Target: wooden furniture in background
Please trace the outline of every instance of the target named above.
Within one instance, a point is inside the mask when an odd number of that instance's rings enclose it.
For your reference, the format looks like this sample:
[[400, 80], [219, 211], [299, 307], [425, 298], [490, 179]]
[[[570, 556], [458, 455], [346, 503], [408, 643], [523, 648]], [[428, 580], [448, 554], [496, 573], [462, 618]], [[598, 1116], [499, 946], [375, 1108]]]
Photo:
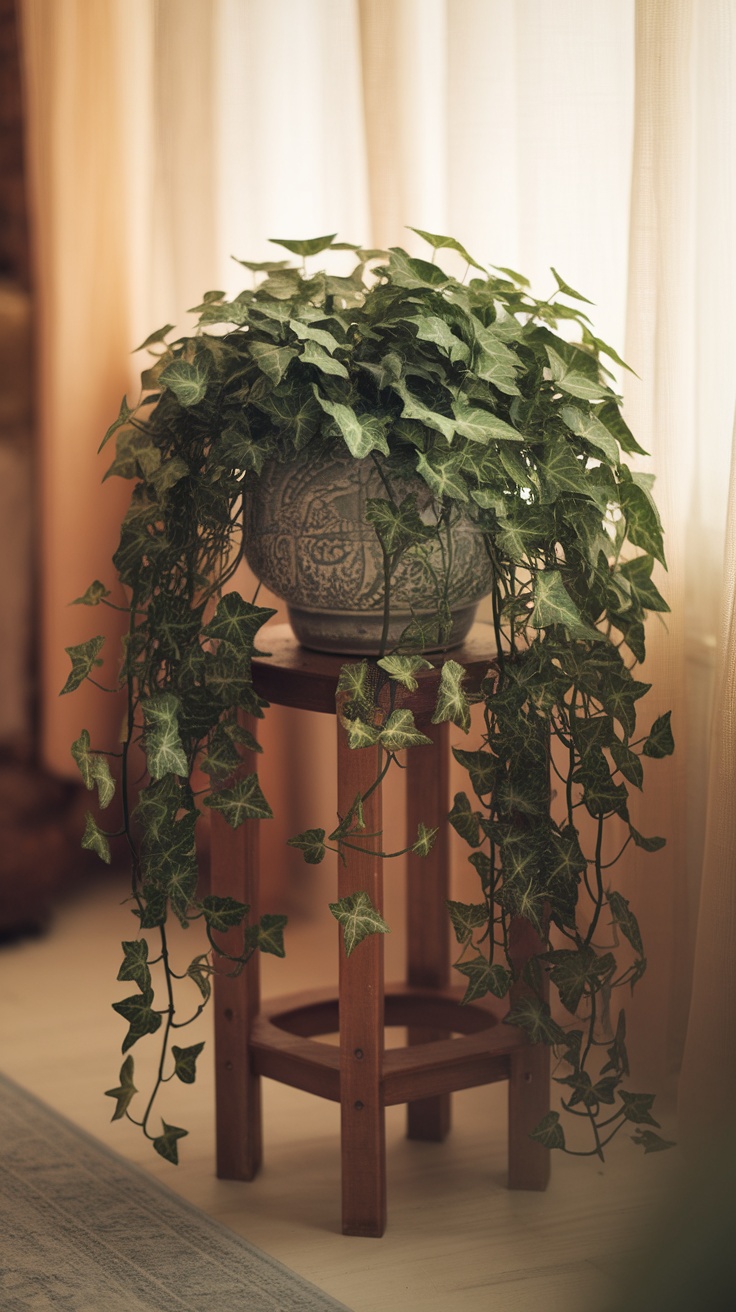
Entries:
[[[262, 1154], [260, 1080], [263, 1075], [341, 1103], [343, 1233], [379, 1237], [386, 1222], [385, 1106], [407, 1102], [409, 1137], [441, 1141], [450, 1129], [450, 1092], [504, 1079], [509, 1081], [509, 1184], [510, 1188], [545, 1189], [549, 1176], [549, 1152], [528, 1135], [549, 1108], [549, 1048], [528, 1043], [520, 1029], [502, 1024], [507, 1005], [491, 998], [461, 1006], [462, 989], [451, 987], [446, 899], [449, 894], [447, 832], [449, 746], [447, 726], [430, 726], [442, 666], [420, 673], [414, 694], [398, 688], [397, 704], [409, 706], [433, 744], [406, 752], [408, 828], [413, 837], [419, 820], [440, 832], [428, 858], [411, 857], [408, 870], [408, 978], [405, 984], [383, 986], [383, 935], [368, 936], [347, 959], [340, 941], [339, 991], [302, 992], [260, 1008], [257, 953], [239, 977], [229, 978], [223, 965], [215, 977], [217, 1173], [220, 1178], [251, 1180], [258, 1171]], [[272, 655], [253, 661], [255, 687], [269, 702], [335, 714], [338, 675], [345, 658], [302, 650], [285, 624], [263, 632]], [[247, 821], [234, 831], [214, 812], [212, 818], [212, 892], [248, 902], [256, 919], [259, 905], [258, 821]], [[381, 787], [365, 803], [365, 836], [352, 836], [338, 863], [338, 899], [363, 889], [382, 910]], [[358, 793], [367, 794], [379, 771], [379, 748], [350, 749], [338, 715], [337, 807], [344, 816]], [[467, 671], [467, 688], [475, 690], [489, 669], [489, 626], [476, 625], [463, 647], [450, 653]], [[538, 937], [528, 922], [514, 921], [511, 942], [517, 977], [524, 961], [540, 949]], [[384, 1051], [384, 1025], [407, 1026], [409, 1046]], [[318, 1036], [339, 1031], [339, 1048], [319, 1041]], [[252, 758], [243, 762], [245, 773], [257, 765]], [[525, 986], [516, 978], [512, 998]], [[243, 720], [254, 733], [257, 720]]]

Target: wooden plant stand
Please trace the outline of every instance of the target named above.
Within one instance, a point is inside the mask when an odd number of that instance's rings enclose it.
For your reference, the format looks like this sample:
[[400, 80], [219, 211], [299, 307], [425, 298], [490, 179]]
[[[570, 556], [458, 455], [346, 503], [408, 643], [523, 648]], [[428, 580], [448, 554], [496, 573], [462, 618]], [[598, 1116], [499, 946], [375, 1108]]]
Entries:
[[[382, 934], [369, 936], [346, 958], [340, 941], [339, 991], [307, 991], [260, 1006], [258, 952], [239, 977], [214, 976], [218, 1177], [250, 1181], [258, 1172], [262, 1156], [260, 1079], [265, 1076], [341, 1103], [342, 1229], [348, 1235], [381, 1237], [386, 1222], [385, 1106], [407, 1102], [409, 1138], [442, 1141], [450, 1128], [450, 1092], [506, 1079], [509, 1083], [509, 1188], [543, 1190], [549, 1179], [549, 1151], [528, 1136], [549, 1109], [549, 1047], [529, 1044], [521, 1030], [501, 1023], [508, 1005], [489, 998], [462, 1007], [462, 989], [450, 988], [450, 945], [445, 900], [448, 896], [448, 725], [431, 726], [440, 669], [419, 673], [419, 687], [413, 694], [401, 689], [398, 705], [408, 705], [433, 744], [406, 752], [408, 833], [415, 836], [419, 820], [440, 830], [429, 857], [409, 856], [407, 899], [408, 970], [406, 983], [384, 987]], [[347, 658], [302, 650], [287, 624], [265, 630], [271, 655], [253, 660], [254, 686], [269, 702], [334, 714], [339, 669]], [[212, 813], [212, 892], [248, 902], [255, 917], [259, 904], [258, 821], [247, 821], [234, 831]], [[381, 839], [353, 837], [338, 865], [338, 898], [364, 889], [380, 911], [383, 902]], [[337, 807], [344, 816], [358, 792], [365, 793], [378, 774], [378, 748], [350, 749], [338, 716]], [[489, 668], [489, 626], [476, 624], [464, 646], [450, 655], [467, 669], [467, 688], [476, 690]], [[510, 951], [518, 978], [524, 961], [541, 948], [531, 924], [516, 919], [511, 926]], [[381, 831], [381, 787], [365, 803], [366, 834]], [[408, 1047], [384, 1051], [384, 1025], [408, 1026]], [[340, 1048], [319, 1041], [318, 1036], [339, 1031]], [[511, 998], [526, 987], [517, 977]], [[246, 717], [244, 723], [254, 733], [258, 722]], [[255, 759], [244, 762], [244, 771], [256, 768]]]

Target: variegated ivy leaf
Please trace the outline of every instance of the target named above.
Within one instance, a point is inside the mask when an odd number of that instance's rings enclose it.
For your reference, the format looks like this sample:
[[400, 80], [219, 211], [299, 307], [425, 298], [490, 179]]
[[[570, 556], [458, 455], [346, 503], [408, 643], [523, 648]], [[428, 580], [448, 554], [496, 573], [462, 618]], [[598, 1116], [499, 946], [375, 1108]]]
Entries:
[[655, 560], [651, 555], [647, 554], [626, 562], [619, 566], [619, 572], [625, 579], [630, 589], [633, 599], [642, 609], [654, 611], [669, 612], [670, 608], [650, 578]]
[[626, 518], [628, 540], [651, 555], [662, 564], [666, 565], [663, 541], [663, 531], [655, 505], [646, 490], [633, 481], [622, 480], [619, 485], [619, 496], [621, 508]]
[[337, 826], [329, 836], [330, 841], [338, 841], [357, 831], [365, 829], [362, 794], [358, 792], [345, 816], [340, 820]]
[[479, 378], [491, 383], [507, 395], [520, 396], [515, 380], [520, 367], [520, 361], [514, 352], [507, 346], [502, 338], [499, 326], [496, 322], [489, 329], [482, 325], [479, 320], [474, 318], [476, 337], [480, 350], [479, 356], [475, 363], [475, 371]]
[[250, 752], [262, 752], [262, 748], [254, 736], [235, 722], [219, 722], [211, 736], [206, 756], [201, 762], [201, 769], [212, 776], [223, 778], [231, 774], [243, 762], [237, 748], [237, 744], [241, 744]]
[[378, 451], [387, 456], [389, 451], [386, 435], [389, 424], [388, 418], [382, 419], [370, 414], [359, 415], [348, 405], [338, 402], [333, 402], [322, 396], [315, 385], [314, 394], [321, 408], [334, 420], [351, 454], [356, 459], [363, 459], [373, 451]]
[[620, 457], [618, 443], [615, 438], [593, 413], [587, 414], [577, 407], [570, 405], [561, 407], [560, 415], [567, 427], [575, 434], [581, 437], [598, 451], [612, 464], [618, 464]]
[[420, 731], [415, 725], [413, 712], [406, 707], [392, 712], [379, 732], [380, 743], [386, 750], [392, 752], [421, 745], [431, 745], [431, 739]]
[[468, 489], [461, 471], [462, 453], [449, 451], [446, 452], [433, 452], [429, 458], [424, 452], [420, 452], [417, 459], [417, 471], [438, 499], [447, 497], [464, 502], [468, 502]]
[[258, 934], [257, 945], [260, 952], [283, 958], [285, 954], [283, 938], [283, 932], [288, 920], [287, 915], [273, 914], [263, 914], [260, 919], [258, 927]]
[[523, 1029], [533, 1043], [542, 1042], [558, 1045], [565, 1044], [567, 1034], [551, 1017], [549, 1006], [532, 993], [525, 995], [516, 1002], [503, 1022]]
[[647, 1124], [659, 1129], [659, 1124], [651, 1115], [651, 1108], [654, 1102], [654, 1095], [633, 1093], [619, 1090], [618, 1095], [622, 1100], [624, 1118], [636, 1124]]
[[179, 733], [178, 720], [179, 698], [169, 692], [155, 694], [141, 703], [146, 729], [144, 735], [144, 746], [149, 774], [153, 780], [159, 780], [169, 773], [188, 778], [189, 766]]
[[432, 669], [431, 663], [419, 655], [406, 655], [392, 654], [379, 660], [377, 664], [388, 673], [391, 679], [401, 684], [410, 691], [415, 691], [418, 687], [418, 682], [415, 676], [418, 671], [426, 669]]
[[148, 964], [148, 942], [144, 939], [129, 941], [122, 941], [122, 948], [125, 955], [117, 976], [118, 981], [133, 980], [144, 993], [151, 990], [151, 976]]
[[329, 910], [343, 928], [343, 938], [346, 957], [349, 957], [357, 945], [368, 936], [378, 933], [384, 934], [390, 932], [389, 927], [375, 908], [366, 892], [362, 891], [345, 897], [334, 903], [329, 904]]
[[60, 695], [75, 691], [90, 674], [93, 668], [103, 664], [99, 654], [105, 642], [104, 636], [99, 635], [78, 645], [64, 648], [70, 658], [72, 667], [65, 684]]
[[84, 728], [79, 738], [72, 744], [71, 753], [79, 768], [85, 787], [90, 790], [97, 786], [100, 807], [105, 810], [115, 794], [115, 784], [110, 771], [107, 759], [103, 754], [91, 752], [90, 734]]
[[491, 792], [496, 778], [496, 762], [490, 751], [479, 749], [475, 751], [469, 751], [453, 747], [453, 754], [460, 765], [468, 771], [473, 788], [478, 796], [482, 797]]
[[118, 434], [115, 459], [104, 474], [103, 481], [115, 476], [127, 479], [142, 477], [149, 480], [161, 464], [161, 452], [155, 445], [149, 433], [133, 428], [122, 428]]
[[489, 914], [487, 903], [475, 904], [467, 904], [447, 899], [446, 903], [457, 941], [464, 945], [472, 940], [475, 929], [487, 927]]
[[248, 342], [249, 354], [263, 374], [275, 385], [279, 384], [292, 360], [296, 358], [298, 353], [294, 348], [278, 346], [274, 344], [256, 340]]
[[644, 455], [648, 454], [639, 444], [634, 437], [623, 418], [616, 402], [610, 399], [595, 407], [596, 415], [616, 439], [625, 453], [636, 453]]
[[448, 660], [443, 664], [435, 709], [432, 718], [432, 723], [437, 724], [449, 721], [455, 724], [466, 733], [470, 730], [470, 703], [461, 685], [466, 677], [466, 672], [462, 666], [453, 660]]
[[480, 828], [480, 813], [473, 810], [467, 795], [463, 792], [455, 794], [452, 808], [448, 816], [449, 822], [460, 836], [472, 847], [476, 847], [481, 843]]
[[565, 1137], [563, 1127], [559, 1124], [560, 1118], [559, 1113], [553, 1111], [546, 1114], [530, 1133], [530, 1137], [550, 1149], [565, 1149]]
[[102, 600], [110, 595], [110, 591], [99, 580], [95, 580], [87, 589], [83, 595], [73, 600], [70, 604], [75, 605], [97, 606]]
[[315, 341], [311, 340], [306, 342], [301, 353], [302, 362], [314, 365], [323, 373], [349, 379], [348, 370], [342, 362], [335, 358], [321, 345]]
[[178, 1165], [178, 1148], [177, 1141], [188, 1134], [187, 1130], [175, 1126], [169, 1125], [162, 1119], [163, 1134], [153, 1139], [152, 1145], [156, 1152], [174, 1165]]
[[183, 1049], [173, 1044], [171, 1050], [175, 1065], [174, 1073], [179, 1080], [186, 1084], [193, 1084], [196, 1079], [196, 1060], [204, 1047], [204, 1042], [199, 1043]]
[[273, 817], [273, 813], [260, 787], [257, 774], [253, 772], [237, 782], [232, 788], [223, 789], [204, 798], [204, 805], [221, 813], [231, 827], [236, 828], [246, 820], [261, 820]]
[[[250, 909], [248, 904], [242, 903], [228, 896], [220, 896], [211, 894], [205, 896], [202, 900], [202, 909], [205, 920], [210, 929], [219, 932], [225, 932], [230, 929], [241, 925], [247, 918]], [[195, 966], [194, 961], [188, 972]]]
[[168, 324], [153, 332], [132, 352], [135, 353], [156, 344], [164, 342], [167, 335], [174, 329], [175, 325]]
[[611, 755], [616, 766], [626, 780], [641, 789], [643, 782], [643, 767], [639, 756], [631, 750], [628, 746], [616, 739], [610, 746]]
[[438, 828], [428, 829], [422, 821], [418, 823], [417, 838], [412, 846], [411, 851], [420, 856], [427, 856], [431, 851], [438, 833]]
[[445, 319], [432, 314], [409, 317], [404, 321], [415, 326], [417, 339], [434, 344], [453, 361], [460, 361], [467, 362], [470, 357], [470, 350], [467, 344], [459, 337], [453, 333], [451, 328]]
[[464, 1005], [491, 993], [498, 997], [503, 997], [508, 991], [511, 981], [511, 974], [505, 967], [496, 964], [492, 965], [481, 953], [465, 962], [456, 963], [455, 969], [466, 977], [468, 982], [466, 991], [462, 999]]
[[126, 424], [133, 413], [127, 402], [127, 396], [123, 396], [117, 418], [113, 422], [107, 430], [102, 440], [98, 449], [98, 454], [119, 428]]
[[567, 296], [581, 301], [588, 304], [594, 304], [594, 303], [571, 287], [563, 280], [555, 269], [551, 266], [551, 271], [557, 283], [559, 291]]
[[404, 498], [398, 507], [388, 500], [376, 498], [368, 498], [364, 519], [373, 526], [384, 551], [390, 558], [397, 552], [426, 541], [435, 536], [435, 530], [424, 524], [418, 512], [416, 494], [411, 494]]
[[616, 961], [610, 952], [599, 957], [591, 947], [573, 950], [561, 949], [545, 953], [542, 960], [551, 965], [550, 978], [557, 989], [563, 1006], [572, 1014], [576, 1014], [584, 995], [598, 992], [603, 985], [609, 981], [615, 971]]
[[202, 631], [206, 637], [226, 643], [245, 658], [250, 658], [253, 653], [255, 637], [259, 630], [276, 612], [273, 608], [260, 607], [246, 601], [236, 592], [230, 592], [220, 598], [213, 618]]
[[636, 846], [641, 848], [643, 852], [658, 852], [666, 845], [667, 838], [646, 838], [629, 822], [629, 832]]
[[183, 478], [188, 476], [190, 472], [189, 468], [185, 461], [179, 456], [174, 456], [160, 464], [150, 477], [149, 481], [159, 496], [167, 491]]
[[537, 630], [560, 624], [566, 628], [570, 637], [586, 638], [597, 641], [604, 641], [603, 635], [596, 629], [584, 621], [578, 609], [566, 589], [560, 571], [552, 569], [545, 569], [537, 573], [534, 586], [534, 606], [529, 622]]
[[355, 663], [347, 663], [341, 666], [336, 692], [346, 694], [345, 707], [363, 714], [368, 715], [372, 712], [374, 689], [374, 675], [367, 661], [363, 660]]
[[128, 1022], [129, 1029], [121, 1047], [124, 1053], [139, 1039], [145, 1035], [155, 1033], [160, 1027], [162, 1019], [160, 1014], [152, 1009], [153, 993], [150, 988], [142, 992], [112, 1004], [112, 1008]]
[[208, 369], [205, 356], [198, 356], [192, 364], [180, 358], [174, 360], [160, 373], [159, 382], [173, 393], [180, 405], [186, 408], [196, 405], [203, 399], [207, 391]]
[[326, 854], [325, 837], [325, 830], [321, 828], [313, 828], [305, 831], [287, 840], [287, 844], [301, 851], [305, 862], [309, 864], [320, 864]]
[[661, 759], [672, 754], [675, 746], [670, 723], [672, 713], [668, 711], [656, 719], [642, 749], [644, 755], [651, 758]]
[[359, 749], [374, 746], [381, 740], [381, 730], [380, 726], [371, 725], [358, 718], [352, 719], [341, 715], [341, 724], [348, 734], [348, 744], [350, 749]]
[[87, 811], [85, 831], [81, 841], [82, 848], [95, 852], [105, 863], [110, 864], [111, 854], [107, 835], [100, 829], [91, 813]]
[[116, 1099], [116, 1107], [111, 1119], [115, 1121], [124, 1117], [133, 1098], [138, 1091], [133, 1082], [134, 1068], [134, 1058], [129, 1053], [121, 1067], [119, 1077], [120, 1082], [119, 1087], [105, 1091], [105, 1095]]
[[410, 226], [410, 230], [413, 231], [435, 249], [448, 249], [457, 253], [470, 265], [485, 275], [487, 270], [477, 262], [457, 240], [451, 237], [434, 234]]
[[523, 440], [522, 434], [492, 413], [471, 404], [461, 397], [452, 404], [456, 419], [456, 431], [469, 440], [485, 445], [490, 441], [508, 441], [519, 442]]
[[578, 398], [591, 401], [598, 401], [612, 396], [611, 390], [603, 382], [596, 380], [573, 368], [550, 346], [545, 346], [548, 357], [553, 381], [560, 390]]
[[315, 327], [311, 324], [306, 324], [297, 319], [291, 318], [289, 322], [289, 327], [299, 339], [314, 342], [325, 350], [331, 355], [343, 345], [327, 329]]
[[403, 380], [399, 379], [392, 385], [394, 390], [403, 401], [402, 418], [408, 420], [414, 420], [442, 434], [448, 444], [452, 442], [457, 426], [455, 419], [438, 411], [431, 409], [411, 392]]

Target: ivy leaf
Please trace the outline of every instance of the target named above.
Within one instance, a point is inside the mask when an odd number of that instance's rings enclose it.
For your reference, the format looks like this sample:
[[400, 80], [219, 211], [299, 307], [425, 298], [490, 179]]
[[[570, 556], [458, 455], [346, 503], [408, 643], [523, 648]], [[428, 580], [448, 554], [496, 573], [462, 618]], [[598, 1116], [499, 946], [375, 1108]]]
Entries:
[[232, 928], [240, 926], [247, 917], [250, 909], [248, 905], [240, 902], [228, 896], [221, 896], [210, 894], [202, 898], [202, 910], [206, 923], [211, 930], [223, 933]]
[[456, 430], [456, 423], [455, 419], [432, 409], [411, 392], [404, 381], [400, 379], [393, 384], [393, 389], [403, 400], [402, 418], [406, 420], [414, 420], [442, 434], [449, 445], [451, 443]]
[[594, 414], [586, 414], [576, 407], [569, 405], [562, 407], [560, 414], [567, 427], [575, 434], [581, 437], [603, 455], [610, 463], [615, 465], [619, 463], [619, 449], [616, 439]]
[[159, 382], [173, 393], [181, 406], [189, 408], [199, 403], [205, 396], [207, 389], [208, 370], [205, 357], [200, 356], [192, 363], [177, 358], [165, 367], [159, 377]]
[[104, 809], [110, 804], [115, 792], [115, 784], [111, 774], [107, 758], [99, 753], [92, 753], [90, 736], [87, 730], [83, 729], [79, 738], [72, 744], [71, 753], [79, 768], [85, 787], [90, 790], [97, 786], [100, 807]]
[[572, 1014], [576, 1014], [583, 996], [587, 993], [596, 993], [615, 971], [615, 960], [611, 952], [599, 957], [592, 948], [577, 950], [561, 949], [545, 953], [541, 959], [551, 964], [550, 979], [557, 989], [563, 1006]]
[[[331, 355], [343, 345], [329, 331], [315, 327], [311, 324], [306, 324], [295, 318], [288, 320], [289, 327], [299, 339], [313, 342], [321, 347]], [[342, 374], [347, 377], [347, 371], [343, 367]]]
[[117, 976], [118, 981], [134, 981], [144, 994], [151, 991], [151, 976], [148, 964], [148, 942], [144, 939], [130, 941], [123, 941], [122, 946], [124, 954], [124, 959]]
[[644, 455], [648, 454], [639, 444], [634, 437], [623, 418], [617, 405], [614, 400], [607, 400], [602, 404], [595, 406], [595, 413], [611, 434], [615, 437], [623, 451], [630, 454], [636, 453]]
[[654, 852], [662, 849], [666, 844], [666, 839], [662, 837], [656, 837], [646, 838], [640, 833], [629, 822], [629, 829], [631, 837], [636, 846], [647, 852]]
[[566, 1037], [565, 1031], [552, 1019], [548, 1005], [533, 994], [526, 994], [515, 1003], [503, 1022], [523, 1029], [533, 1043], [542, 1042], [558, 1045], [565, 1043]]
[[462, 945], [469, 943], [472, 939], [475, 928], [487, 928], [489, 915], [486, 903], [476, 904], [468, 904], [447, 899], [446, 904], [457, 941]]
[[331, 247], [337, 234], [334, 233], [326, 236], [303, 240], [281, 239], [268, 239], [272, 243], [283, 247], [292, 253], [305, 257], [318, 254]]
[[178, 1150], [177, 1141], [188, 1134], [188, 1131], [175, 1126], [169, 1125], [162, 1118], [163, 1133], [152, 1140], [152, 1145], [156, 1152], [174, 1165], [178, 1165]]
[[70, 604], [77, 605], [96, 606], [105, 598], [111, 595], [109, 590], [99, 580], [95, 580], [87, 589], [83, 595], [73, 600]]
[[[449, 280], [447, 276], [438, 266], [418, 258], [412, 258], [401, 247], [390, 247], [388, 273], [391, 281], [395, 286], [411, 289], [445, 286]], [[380, 268], [375, 271], [381, 273]]]
[[85, 831], [81, 841], [82, 849], [93, 851], [108, 865], [111, 861], [111, 854], [107, 835], [100, 829], [91, 813], [87, 811]]
[[463, 397], [453, 403], [453, 408], [456, 418], [456, 432], [467, 439], [484, 445], [491, 441], [507, 441], [520, 442], [524, 440], [518, 431], [489, 411], [468, 404]]
[[344, 364], [335, 358], [322, 346], [315, 341], [308, 340], [302, 350], [300, 359], [305, 363], [315, 365], [322, 373], [349, 379], [349, 373]]
[[416, 854], [423, 857], [428, 855], [432, 849], [437, 835], [439, 831], [438, 828], [428, 829], [423, 822], [418, 823], [417, 838], [411, 847], [411, 851]]
[[623, 1112], [626, 1119], [638, 1125], [645, 1124], [660, 1128], [658, 1123], [651, 1115], [651, 1108], [654, 1102], [654, 1095], [631, 1093], [619, 1089], [619, 1096], [623, 1104]]
[[98, 455], [117, 430], [127, 423], [134, 412], [127, 404], [127, 396], [123, 396], [117, 418], [108, 428], [102, 440], [98, 449]]
[[519, 396], [520, 392], [516, 384], [516, 377], [520, 367], [520, 361], [514, 352], [500, 339], [498, 323], [495, 323], [488, 328], [482, 326], [478, 320], [474, 320], [476, 339], [480, 350], [479, 357], [475, 363], [475, 371], [480, 379], [491, 383], [505, 394]]
[[433, 668], [430, 662], [418, 655], [406, 655], [392, 654], [377, 661], [377, 664], [389, 674], [390, 678], [399, 683], [410, 691], [416, 691], [418, 687], [418, 682], [415, 676], [418, 671]]
[[253, 340], [248, 343], [249, 354], [263, 374], [276, 386], [280, 383], [292, 359], [296, 358], [298, 353], [293, 347], [280, 347], [268, 342]]
[[273, 817], [273, 813], [260, 787], [257, 773], [254, 772], [237, 781], [232, 788], [221, 790], [204, 798], [204, 804], [212, 809], [221, 813], [232, 828], [236, 828], [246, 820], [261, 820]]
[[405, 320], [416, 328], [417, 340], [426, 341], [435, 345], [453, 361], [467, 361], [470, 356], [470, 350], [466, 343], [459, 337], [455, 335], [446, 320], [436, 315], [418, 315]]
[[461, 686], [467, 674], [463, 666], [453, 660], [447, 660], [442, 667], [438, 696], [431, 723], [437, 724], [449, 721], [455, 724], [466, 733], [470, 730], [470, 701]]
[[391, 501], [375, 498], [369, 498], [366, 503], [365, 520], [373, 526], [385, 553], [391, 557], [397, 552], [424, 541], [434, 536], [434, 530], [423, 523], [418, 512], [416, 494], [409, 494], [397, 508]]
[[462, 453], [449, 451], [445, 453], [435, 451], [429, 458], [424, 452], [420, 452], [417, 458], [417, 471], [438, 499], [447, 497], [464, 502], [468, 502], [468, 489], [460, 469]]
[[511, 975], [505, 967], [498, 965], [491, 966], [487, 958], [481, 954], [467, 961], [456, 963], [454, 968], [467, 979], [467, 987], [462, 999], [462, 1004], [467, 1004], [484, 996], [490, 992], [499, 997], [505, 996], [510, 985]]
[[638, 956], [643, 956], [644, 950], [639, 925], [634, 913], [630, 911], [629, 901], [617, 891], [609, 891], [607, 895], [608, 904], [611, 911], [613, 922], [618, 926], [625, 937], [631, 944]]
[[361, 891], [345, 897], [334, 903], [329, 904], [329, 910], [343, 928], [343, 937], [346, 957], [350, 956], [355, 947], [367, 936], [378, 933], [384, 934], [390, 932], [389, 927], [375, 908], [366, 892]]
[[634, 601], [643, 609], [652, 611], [669, 612], [670, 608], [650, 578], [655, 560], [651, 555], [647, 554], [626, 562], [619, 567], [620, 573], [628, 582]]
[[449, 822], [460, 836], [472, 847], [478, 847], [481, 841], [480, 828], [480, 814], [472, 809], [469, 799], [463, 791], [455, 794], [452, 808], [448, 815]]
[[373, 709], [374, 675], [366, 659], [359, 662], [350, 662], [341, 666], [336, 690], [337, 694], [343, 693], [347, 694], [345, 705], [366, 715], [371, 714]]
[[104, 636], [100, 635], [75, 646], [64, 648], [71, 660], [72, 668], [60, 695], [75, 691], [89, 675], [94, 667], [101, 666], [103, 662], [99, 655], [105, 641]]
[[176, 326], [168, 323], [161, 328], [151, 333], [132, 353], [136, 353], [152, 345], [164, 342], [166, 337]]
[[594, 304], [594, 303], [571, 287], [564, 281], [552, 266], [551, 271], [557, 283], [559, 291], [564, 294], [575, 299], [579, 300], [588, 304]]
[[132, 1055], [128, 1055], [121, 1067], [119, 1077], [120, 1082], [119, 1087], [105, 1091], [105, 1096], [116, 1098], [116, 1107], [111, 1120], [115, 1121], [123, 1118], [133, 1098], [138, 1091], [133, 1082], [134, 1062]]
[[200, 769], [214, 777], [227, 777], [242, 763], [236, 744], [241, 742], [249, 752], [262, 752], [262, 747], [251, 733], [236, 723], [227, 722], [218, 724], [210, 740], [206, 756], [201, 760]]
[[640, 547], [663, 565], [665, 561], [662, 530], [654, 505], [644, 489], [633, 482], [622, 481], [619, 486], [620, 505], [626, 517], [628, 538], [635, 545]]
[[615, 764], [625, 779], [641, 790], [643, 782], [643, 767], [640, 759], [628, 746], [616, 739], [610, 745], [611, 754]]
[[269, 914], [263, 914], [260, 919], [257, 944], [260, 952], [274, 955], [281, 958], [285, 956], [283, 937], [283, 932], [288, 920], [287, 915]]
[[480, 798], [492, 791], [496, 776], [496, 765], [493, 755], [488, 751], [481, 749], [474, 751], [469, 751], [453, 747], [452, 750], [456, 760], [468, 771], [473, 789]]
[[144, 736], [144, 745], [149, 773], [152, 779], [157, 780], [168, 774], [175, 774], [182, 777], [189, 777], [189, 766], [179, 732], [177, 715], [181, 700], [172, 693], [158, 693], [141, 702], [146, 729]]
[[308, 864], [320, 864], [326, 854], [325, 837], [325, 830], [321, 828], [313, 828], [305, 831], [287, 840], [287, 845], [302, 851], [304, 860]]
[[315, 386], [314, 393], [320, 406], [335, 422], [352, 456], [357, 459], [363, 459], [374, 450], [388, 456], [389, 452], [386, 436], [388, 421], [372, 415], [359, 415], [349, 406], [340, 402], [333, 402], [323, 397]]
[[598, 401], [611, 395], [610, 389], [601, 381], [595, 380], [569, 366], [567, 362], [548, 344], [545, 348], [548, 356], [552, 378], [558, 388], [563, 391], [580, 399]]
[[534, 606], [530, 619], [531, 625], [538, 630], [559, 624], [564, 625], [571, 637], [587, 638], [598, 641], [603, 641], [603, 635], [596, 629], [584, 621], [566, 588], [559, 570], [545, 569], [537, 573], [534, 585]]
[[435, 249], [448, 249], [457, 253], [470, 265], [485, 275], [486, 271], [483, 266], [478, 263], [456, 239], [431, 233], [409, 226], [409, 230], [413, 231]]
[[152, 1010], [153, 992], [148, 990], [112, 1004], [112, 1009], [124, 1018], [129, 1023], [129, 1030], [122, 1044], [122, 1051], [126, 1052], [136, 1041], [145, 1035], [155, 1033], [161, 1025], [161, 1014]]
[[643, 1147], [645, 1154], [652, 1152], [665, 1150], [677, 1145], [674, 1141], [668, 1141], [651, 1131], [642, 1130], [638, 1130], [635, 1135], [631, 1136], [632, 1142], [639, 1146]]
[[212, 967], [207, 953], [196, 956], [188, 967], [186, 972], [187, 976], [193, 980], [202, 996], [204, 1002], [208, 1001], [211, 995], [211, 986], [210, 977], [212, 973]]
[[625, 1077], [629, 1075], [629, 1064], [625, 1041], [626, 1033], [626, 1025], [625, 1012], [621, 1010], [618, 1017], [617, 1027], [612, 1046], [607, 1049], [609, 1061], [601, 1070], [602, 1076], [611, 1069], [619, 1075]]
[[393, 752], [407, 748], [423, 745], [431, 745], [431, 739], [416, 728], [413, 712], [407, 708], [392, 711], [379, 733], [379, 741], [386, 751]]
[[248, 661], [253, 654], [255, 637], [259, 630], [277, 612], [272, 608], [260, 607], [246, 601], [236, 592], [230, 592], [219, 599], [213, 618], [202, 631], [207, 638], [226, 643]]
[[559, 1113], [552, 1111], [547, 1113], [530, 1133], [530, 1137], [550, 1149], [565, 1149], [565, 1137], [563, 1127], [559, 1124], [560, 1118]]
[[538, 468], [550, 501], [554, 501], [561, 493], [572, 493], [594, 500], [598, 499], [597, 489], [587, 473], [584, 465], [575, 455], [573, 450], [564, 438], [558, 437], [548, 445], [543, 459], [538, 461]]
[[186, 1084], [193, 1084], [196, 1079], [196, 1060], [204, 1047], [204, 1042], [199, 1043], [183, 1049], [173, 1044], [171, 1050], [175, 1065], [174, 1073], [179, 1080]]
[[355, 750], [375, 746], [381, 739], [381, 728], [367, 723], [359, 718], [349, 718], [341, 715], [341, 724], [348, 734], [348, 742], [349, 748]]
[[651, 758], [660, 759], [672, 754], [675, 746], [670, 723], [671, 713], [669, 711], [656, 719], [648, 737], [642, 749], [644, 755]]

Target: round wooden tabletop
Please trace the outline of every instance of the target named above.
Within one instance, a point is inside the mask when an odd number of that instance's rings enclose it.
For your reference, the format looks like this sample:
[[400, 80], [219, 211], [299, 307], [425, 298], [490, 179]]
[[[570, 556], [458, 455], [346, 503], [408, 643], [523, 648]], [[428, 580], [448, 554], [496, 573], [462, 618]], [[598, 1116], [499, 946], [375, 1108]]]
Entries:
[[[301, 647], [288, 624], [265, 625], [258, 635], [257, 646], [270, 654], [254, 657], [252, 662], [253, 680], [257, 692], [269, 702], [310, 710], [334, 714], [336, 690], [341, 666], [360, 661], [361, 657], [321, 653]], [[467, 673], [466, 690], [475, 692], [495, 659], [495, 642], [492, 625], [478, 622], [474, 625], [463, 644], [446, 652], [430, 654], [425, 658], [432, 662], [432, 668], [417, 672], [418, 689], [412, 693], [400, 687], [400, 705], [409, 707], [418, 715], [431, 713], [435, 704], [442, 666], [450, 658], [462, 665]]]

